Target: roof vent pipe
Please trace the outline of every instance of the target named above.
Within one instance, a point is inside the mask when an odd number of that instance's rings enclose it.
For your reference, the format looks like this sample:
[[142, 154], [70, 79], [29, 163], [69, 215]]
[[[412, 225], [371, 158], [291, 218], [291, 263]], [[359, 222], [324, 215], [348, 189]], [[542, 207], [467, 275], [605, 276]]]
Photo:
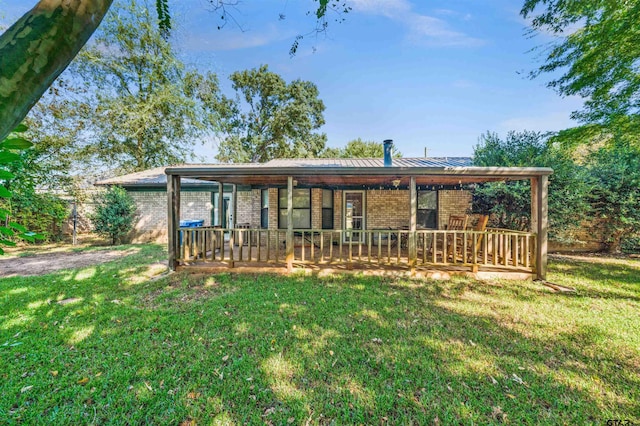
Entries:
[[384, 149], [384, 167], [391, 167], [392, 165], [392, 154], [393, 140], [389, 139], [383, 141]]

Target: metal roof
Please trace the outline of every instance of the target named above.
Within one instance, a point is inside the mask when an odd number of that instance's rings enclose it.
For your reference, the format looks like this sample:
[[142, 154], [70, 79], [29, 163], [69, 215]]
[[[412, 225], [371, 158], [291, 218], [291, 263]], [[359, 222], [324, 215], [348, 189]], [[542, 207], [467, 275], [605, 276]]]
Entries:
[[[377, 168], [384, 167], [384, 160], [381, 158], [312, 158], [308, 159], [275, 159], [263, 164], [263, 167], [313, 167], [322, 168], [326, 167], [341, 168]], [[411, 168], [444, 167], [467, 167], [472, 165], [472, 158], [468, 157], [432, 157], [430, 158], [394, 158], [391, 167]]]
[[[143, 171], [124, 175], [99, 181], [94, 184], [97, 186], [109, 186], [138, 187], [159, 187], [166, 188], [167, 184], [167, 176], [165, 172], [166, 167], [158, 167]], [[182, 180], [182, 185], [187, 186], [203, 186], [210, 187], [214, 185], [211, 181], [207, 181], [195, 179], [186, 178]]]

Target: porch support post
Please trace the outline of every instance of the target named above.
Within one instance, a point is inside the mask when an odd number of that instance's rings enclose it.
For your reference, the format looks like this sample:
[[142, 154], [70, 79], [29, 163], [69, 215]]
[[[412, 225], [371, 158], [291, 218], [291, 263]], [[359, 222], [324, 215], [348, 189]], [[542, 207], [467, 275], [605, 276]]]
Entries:
[[542, 280], [546, 280], [547, 266], [548, 232], [548, 178], [545, 174], [531, 179], [531, 231], [536, 233], [536, 248], [535, 258], [536, 278]]
[[218, 182], [218, 224], [220, 228], [224, 228], [224, 200], [223, 195], [224, 191], [224, 187], [222, 182]]
[[288, 175], [287, 182], [287, 221], [286, 244], [286, 258], [287, 268], [288, 272], [292, 272], [293, 268], [294, 250], [293, 227], [293, 177]]
[[232, 189], [232, 193], [233, 205], [232, 209], [233, 227], [237, 229], [237, 185], [233, 183]]
[[417, 237], [416, 233], [417, 227], [417, 197], [416, 178], [412, 176], [410, 179], [409, 190], [410, 188], [410, 216], [408, 241], [409, 259], [409, 265], [411, 269], [415, 268], [417, 260]]
[[168, 259], [170, 270], [174, 271], [178, 265], [178, 259], [180, 252], [179, 225], [180, 219], [180, 196], [181, 178], [177, 175], [167, 175], [167, 189], [168, 211]]

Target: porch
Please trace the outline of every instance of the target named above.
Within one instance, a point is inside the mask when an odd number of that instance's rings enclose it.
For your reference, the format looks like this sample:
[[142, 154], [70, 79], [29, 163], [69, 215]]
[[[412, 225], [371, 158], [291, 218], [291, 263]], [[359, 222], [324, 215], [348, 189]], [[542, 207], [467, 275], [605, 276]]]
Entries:
[[[263, 164], [181, 166], [166, 168], [167, 178], [169, 241], [169, 261], [171, 269], [243, 269], [258, 271], [262, 268], [291, 271], [297, 268], [308, 270], [350, 270], [421, 273], [508, 274], [544, 279], [546, 275], [547, 253], [547, 194], [548, 176], [553, 170], [546, 168], [503, 168], [470, 166], [470, 159], [396, 159], [391, 167], [375, 159], [358, 160], [322, 159], [278, 160]], [[432, 229], [423, 229], [419, 218], [424, 211], [420, 199], [421, 191], [462, 191], [475, 183], [526, 180], [531, 184], [531, 226], [528, 232], [494, 229], [474, 231], [467, 228], [445, 229], [445, 219], [465, 211], [461, 209], [444, 212], [437, 206], [436, 215], [441, 216]], [[182, 178], [193, 178], [218, 182], [218, 205], [222, 205], [223, 184], [233, 184], [233, 217], [237, 209], [236, 187], [242, 185], [262, 193], [252, 205], [252, 221], [245, 227], [180, 228], [180, 183]], [[227, 224], [220, 209], [217, 224]]]

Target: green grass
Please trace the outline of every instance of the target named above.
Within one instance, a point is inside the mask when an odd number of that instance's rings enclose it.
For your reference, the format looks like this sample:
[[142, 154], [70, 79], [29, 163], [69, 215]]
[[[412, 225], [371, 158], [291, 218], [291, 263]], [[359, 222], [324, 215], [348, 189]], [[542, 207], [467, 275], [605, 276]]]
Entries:
[[[446, 281], [418, 281], [373, 277], [339, 276], [329, 278], [238, 275], [192, 276], [177, 274], [146, 282], [147, 266], [165, 256], [160, 247], [146, 244], [137, 254], [113, 262], [39, 277], [0, 279], [0, 418], [10, 423], [47, 424], [189, 424], [380, 424], [605, 424], [608, 419], [640, 420], [640, 260], [604, 259], [589, 261], [553, 257], [549, 280], [579, 288], [576, 295], [553, 294], [541, 285], [529, 282], [456, 280]], [[64, 305], [56, 301], [74, 299]]]

